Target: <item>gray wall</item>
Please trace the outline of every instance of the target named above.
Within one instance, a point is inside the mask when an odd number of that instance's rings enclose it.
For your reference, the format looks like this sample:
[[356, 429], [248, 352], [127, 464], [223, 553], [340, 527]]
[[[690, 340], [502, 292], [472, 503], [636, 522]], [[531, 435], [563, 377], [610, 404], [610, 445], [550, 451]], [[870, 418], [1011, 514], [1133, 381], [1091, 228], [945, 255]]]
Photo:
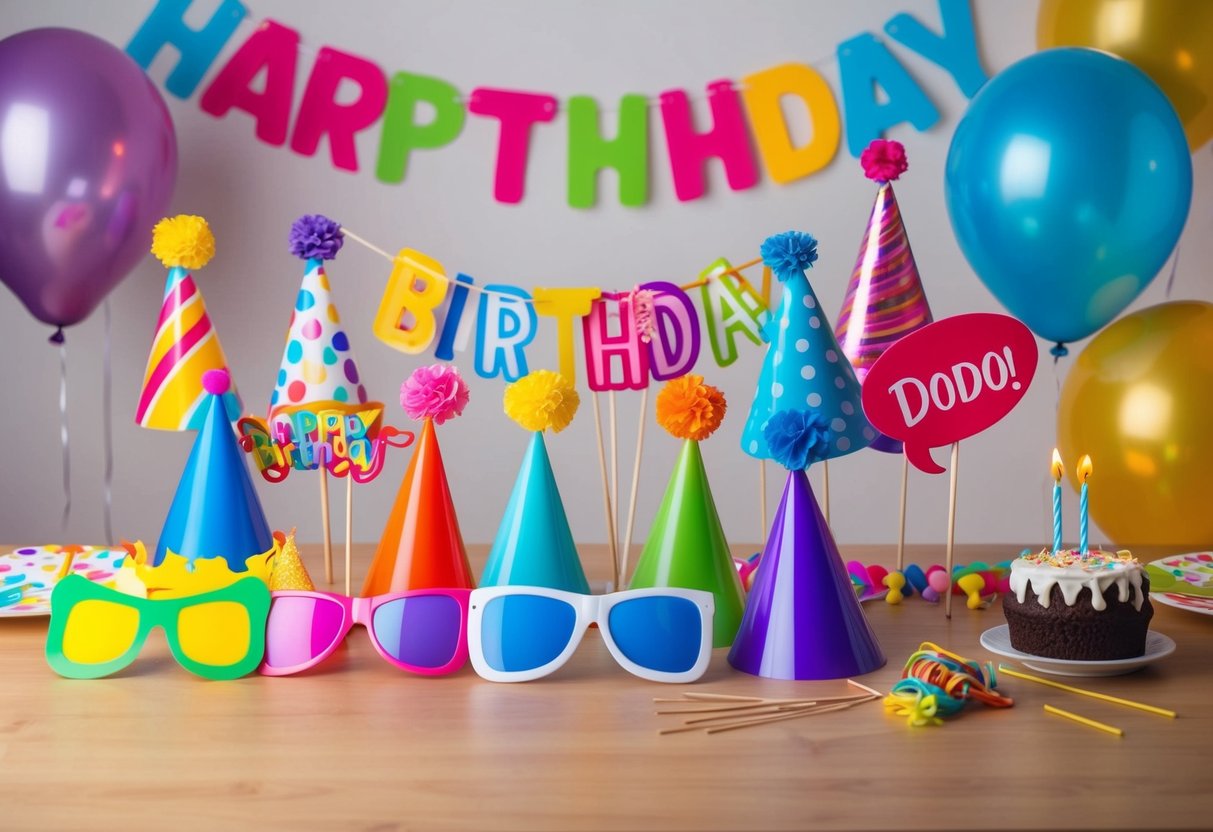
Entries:
[[[707, 199], [682, 205], [674, 198], [659, 125], [652, 132], [651, 202], [642, 209], [622, 209], [610, 191], [596, 210], [573, 210], [565, 203], [565, 136], [561, 120], [534, 133], [526, 198], [517, 207], [498, 204], [490, 195], [497, 126], [472, 116], [455, 146], [416, 156], [403, 186], [380, 184], [370, 171], [379, 139], [375, 129], [360, 137], [358, 175], [334, 170], [325, 145], [310, 159], [256, 142], [250, 118], [236, 110], [219, 121], [200, 111], [197, 93], [186, 101], [166, 96], [180, 136], [181, 171], [171, 211], [204, 214], [216, 232], [219, 254], [197, 277], [248, 409], [262, 413], [268, 401], [302, 264], [284, 251], [285, 230], [301, 212], [325, 212], [388, 249], [409, 245], [477, 278], [528, 285], [595, 284], [622, 289], [642, 279], [689, 279], [716, 256], [746, 260], [768, 233], [793, 227], [811, 230], [822, 242], [813, 285], [832, 318], [839, 307], [874, 192], [844, 149], [828, 170], [785, 187], [765, 180], [753, 190], [733, 194], [714, 170]], [[357, 2], [338, 5], [257, 0], [251, 18], [271, 17], [300, 30], [309, 49], [325, 44], [370, 57], [390, 72], [405, 69], [444, 77], [466, 92], [479, 85], [594, 96], [606, 107], [622, 94], [680, 87], [695, 91], [714, 78], [738, 77], [788, 60], [814, 62], [863, 29], [875, 32], [897, 11], [910, 10], [932, 26], [938, 17], [934, 2], [629, 2], [431, 3]], [[61, 531], [56, 352], [44, 343], [48, 333], [7, 293], [0, 292], [0, 377], [8, 397], [0, 415], [6, 445], [0, 540], [13, 543], [102, 541], [101, 314], [69, 331], [74, 512], [68, 529]], [[1036, 384], [1018, 409], [997, 427], [962, 444], [958, 540], [1041, 544], [1049, 537], [1048, 455], [1055, 439], [1056, 373], [1043, 349]], [[164, 270], [150, 256], [113, 292], [115, 436], [114, 522], [116, 535], [155, 540], [193, 436], [138, 429], [132, 419], [163, 286]], [[896, 190], [936, 317], [1000, 307], [972, 274], [950, 233], [941, 182], [947, 145], [966, 102], [944, 70], [910, 56], [906, 61], [944, 115], [925, 135], [903, 126], [890, 135], [907, 143], [912, 168]], [[500, 412], [501, 381], [472, 380], [472, 403], [463, 418], [440, 429], [444, 455], [467, 541], [491, 541], [527, 437]], [[743, 346], [742, 360], [722, 371], [707, 356], [698, 369], [726, 392], [734, 409], [704, 450], [726, 532], [735, 541], [758, 540], [757, 466], [736, 444], [763, 352]], [[328, 271], [372, 397], [386, 401], [397, 425], [406, 421], [394, 403], [401, 380], [419, 363], [376, 341], [369, 330], [389, 264], [351, 244]], [[900, 459], [869, 451], [832, 464], [833, 524], [841, 542], [893, 542], [896, 532]], [[549, 441], [575, 535], [582, 542], [605, 539], [589, 402], [571, 428]], [[150, 0], [87, 4], [66, 0], [8, 3], [0, 16], [0, 37], [35, 26], [79, 27], [124, 46], [152, 6]], [[1196, 191], [1173, 296], [1208, 299], [1213, 160], [1207, 148], [1195, 158]], [[985, 67], [992, 74], [1034, 50], [1035, 4], [979, 2], [973, 6]], [[304, 541], [320, 538], [316, 476], [295, 474], [281, 486], [257, 485], [273, 526], [299, 526]], [[911, 473], [910, 541], [939, 542], [946, 533], [947, 478]], [[672, 465], [677, 443], [649, 424], [636, 539], [642, 540]], [[376, 540], [408, 458], [392, 456], [381, 479], [357, 491], [355, 540]], [[639, 394], [620, 395], [622, 471], [629, 473]], [[535, 366], [555, 366], [549, 326], [528, 353]], [[1164, 278], [1148, 289], [1134, 308], [1164, 301]], [[174, 60], [166, 50], [150, 72], [161, 83]], [[247, 20], [220, 57], [217, 68], [253, 28]], [[212, 0], [196, 0], [191, 20], [209, 18]], [[1066, 492], [1067, 524], [1076, 529], [1077, 498]], [[836, 64], [822, 70], [839, 93]], [[781, 478], [771, 475], [771, 503], [777, 501]]]

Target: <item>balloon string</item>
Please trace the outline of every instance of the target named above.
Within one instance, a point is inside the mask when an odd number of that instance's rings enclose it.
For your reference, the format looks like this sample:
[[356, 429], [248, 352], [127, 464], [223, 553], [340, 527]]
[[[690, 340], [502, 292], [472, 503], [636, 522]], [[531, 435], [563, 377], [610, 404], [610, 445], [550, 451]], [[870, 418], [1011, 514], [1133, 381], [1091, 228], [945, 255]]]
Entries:
[[1177, 266], [1180, 258], [1181, 244], [1177, 242], [1172, 261], [1172, 265], [1165, 289], [1165, 300], [1170, 301], [1174, 282], [1176, 277]]
[[112, 517], [113, 446], [112, 405], [112, 318], [110, 302], [107, 298], [104, 302], [104, 330], [102, 395], [103, 401], [104, 483], [103, 493], [104, 497], [103, 513], [105, 536], [107, 545], [113, 546]]
[[66, 529], [70, 518], [72, 500], [71, 494], [69, 428], [68, 420], [67, 351], [66, 340], [59, 340], [60, 376], [59, 406], [61, 425], [60, 435], [61, 441], [63, 487], [64, 495], [64, 505], [61, 523], [62, 528]]

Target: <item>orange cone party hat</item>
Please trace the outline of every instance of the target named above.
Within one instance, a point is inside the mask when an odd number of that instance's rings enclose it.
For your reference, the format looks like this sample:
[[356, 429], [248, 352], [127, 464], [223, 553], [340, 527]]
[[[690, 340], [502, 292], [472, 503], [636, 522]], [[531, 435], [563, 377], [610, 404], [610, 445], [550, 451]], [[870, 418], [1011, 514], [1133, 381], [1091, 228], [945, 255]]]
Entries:
[[475, 581], [466, 554], [434, 426], [460, 414], [469, 400], [468, 388], [455, 367], [434, 365], [417, 369], [401, 388], [401, 403], [410, 418], [423, 420], [421, 434], [381, 538], [362, 592], [366, 596], [428, 588], [475, 588]]
[[[169, 269], [160, 315], [149, 356], [135, 419], [142, 427], [179, 431], [200, 429], [205, 418], [207, 394], [202, 385], [203, 374], [211, 370], [227, 370], [227, 362], [202, 296], [189, 271], [204, 268], [215, 253], [214, 238], [205, 220], [198, 216], [181, 215], [158, 222], [153, 231], [152, 253]], [[222, 397], [228, 421], [239, 419], [241, 404], [233, 385]]]

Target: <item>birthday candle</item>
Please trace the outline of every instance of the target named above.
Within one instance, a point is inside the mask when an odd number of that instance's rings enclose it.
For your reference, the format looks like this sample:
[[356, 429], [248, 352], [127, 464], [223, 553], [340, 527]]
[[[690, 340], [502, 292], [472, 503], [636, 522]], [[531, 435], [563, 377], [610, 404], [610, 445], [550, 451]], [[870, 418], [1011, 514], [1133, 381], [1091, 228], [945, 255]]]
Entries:
[[1093, 471], [1092, 461], [1089, 455], [1083, 455], [1078, 465], [1077, 474], [1081, 481], [1080, 502], [1080, 540], [1079, 549], [1080, 553], [1085, 555], [1088, 550], [1088, 479]]
[[1062, 515], [1061, 492], [1061, 480], [1063, 472], [1063, 465], [1058, 449], [1053, 449], [1051, 470], [1055, 483], [1053, 489], [1053, 546], [1052, 551], [1055, 553], [1060, 551], [1062, 546]]

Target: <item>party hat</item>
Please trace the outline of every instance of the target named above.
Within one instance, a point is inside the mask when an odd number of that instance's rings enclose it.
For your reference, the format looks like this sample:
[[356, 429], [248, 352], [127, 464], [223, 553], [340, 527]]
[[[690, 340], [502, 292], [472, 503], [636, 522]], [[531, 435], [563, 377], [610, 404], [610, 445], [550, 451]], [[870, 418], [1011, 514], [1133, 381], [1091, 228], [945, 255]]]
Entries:
[[349, 341], [330, 293], [330, 286], [323, 263], [334, 258], [342, 246], [344, 236], [338, 223], [321, 215], [304, 215], [292, 224], [289, 239], [290, 252], [306, 261], [304, 276], [295, 300], [282, 360], [270, 403], [271, 420], [278, 413], [304, 408], [314, 411], [356, 409], [368, 399]]
[[434, 426], [462, 413], [468, 401], [468, 388], [456, 368], [442, 365], [417, 368], [402, 387], [401, 402], [410, 417], [423, 421], [420, 436], [376, 551], [362, 594], [368, 596], [426, 588], [475, 588], [475, 581], [466, 554]]
[[885, 664], [884, 656], [862, 610], [836, 544], [814, 496], [804, 468], [827, 453], [833, 438], [819, 414], [791, 409], [773, 414], [765, 432], [773, 457], [790, 471], [746, 604], [744, 616], [729, 656], [729, 663], [746, 673], [773, 678], [804, 680], [841, 678], [869, 673]]
[[226, 370], [214, 370], [203, 374], [202, 383], [209, 399], [204, 411], [204, 420], [182, 475], [158, 542], [153, 564], [161, 563], [169, 551], [190, 561], [223, 556], [234, 573], [245, 570], [250, 556], [266, 552], [273, 548], [274, 542], [232, 427], [223, 408], [223, 397], [230, 389], [230, 376]]
[[[226, 370], [227, 362], [202, 296], [189, 271], [203, 268], [214, 255], [214, 238], [205, 220], [198, 216], [181, 215], [161, 220], [153, 230], [152, 253], [169, 269], [158, 324], [150, 351], [135, 417], [136, 423], [143, 427], [167, 430], [195, 430], [201, 427], [205, 414], [206, 393], [202, 384], [203, 374], [211, 370]], [[227, 420], [234, 421], [239, 418], [242, 406], [233, 385], [223, 397]]]
[[726, 647], [732, 643], [742, 617], [744, 594], [715, 505], [698, 443], [709, 435], [721, 424], [727, 404], [719, 390], [703, 383], [703, 376], [687, 375], [667, 383], [657, 397], [657, 421], [675, 437], [684, 439], [684, 443], [631, 582], [630, 588], [677, 587], [710, 591], [715, 597], [713, 647]]
[[539, 369], [507, 387], [504, 400], [506, 413], [527, 430], [534, 431], [480, 581], [481, 586], [512, 585], [542, 586], [580, 593], [589, 593], [589, 587], [577, 553], [542, 432], [549, 428], [558, 433], [570, 423], [579, 403], [579, 397], [571, 384], [558, 373]]
[[[870, 368], [886, 349], [902, 337], [928, 324], [933, 320], [892, 185], [908, 167], [903, 147], [899, 142], [876, 139], [863, 152], [861, 160], [866, 176], [877, 182], [879, 186], [835, 330], [842, 351], [851, 363], [861, 385]], [[894, 453], [901, 453], [902, 443], [881, 434], [871, 443], [874, 449]]]
[[271, 591], [290, 590], [315, 591], [315, 586], [303, 562], [295, 540], [295, 528], [283, 538], [279, 532], [274, 535], [280, 542], [280, 550], [274, 560], [269, 585]]
[[862, 412], [859, 381], [828, 325], [805, 272], [817, 258], [817, 241], [809, 234], [791, 231], [769, 237], [761, 247], [764, 262], [784, 286], [776, 316], [767, 324], [769, 342], [749, 416], [742, 433], [741, 446], [746, 453], [760, 459], [772, 458], [763, 431], [769, 420], [776, 412], [805, 408], [819, 415], [830, 428], [830, 443], [819, 459], [838, 457], [866, 447], [877, 435]]

